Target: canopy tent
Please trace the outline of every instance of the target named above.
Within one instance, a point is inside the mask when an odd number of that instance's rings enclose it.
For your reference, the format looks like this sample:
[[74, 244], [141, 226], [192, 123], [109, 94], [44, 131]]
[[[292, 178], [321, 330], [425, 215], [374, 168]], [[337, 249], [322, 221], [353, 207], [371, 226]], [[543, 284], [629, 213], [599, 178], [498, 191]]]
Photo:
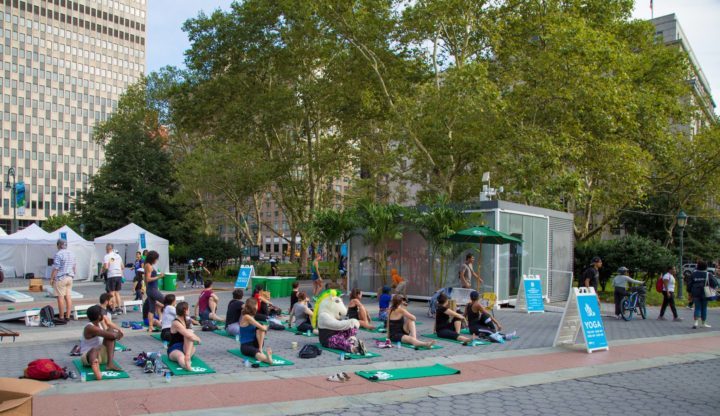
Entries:
[[48, 259], [53, 257], [56, 251], [56, 240], [48, 233], [35, 224], [31, 224], [30, 226], [13, 234], [0, 237], [0, 264], [5, 268], [13, 268], [16, 275], [21, 277], [29, 273], [34, 273], [36, 277], [43, 277], [48, 263]]
[[97, 256], [96, 258], [95, 247], [93, 243], [84, 239], [67, 225], [66, 225], [51, 233], [50, 236], [56, 241], [60, 238], [65, 237], [68, 243], [68, 249], [76, 256], [76, 275], [75, 280], [82, 279], [92, 280], [96, 271]]
[[156, 267], [164, 272], [169, 270], [169, 241], [150, 232], [133, 223], [131, 223], [126, 226], [119, 229], [104, 236], [96, 238], [94, 241], [97, 260], [101, 262], [106, 253], [106, 244], [111, 243], [123, 259], [124, 264], [130, 263], [134, 261], [135, 252], [139, 251], [140, 241], [140, 235], [144, 233], [146, 248], [158, 252], [160, 256]]

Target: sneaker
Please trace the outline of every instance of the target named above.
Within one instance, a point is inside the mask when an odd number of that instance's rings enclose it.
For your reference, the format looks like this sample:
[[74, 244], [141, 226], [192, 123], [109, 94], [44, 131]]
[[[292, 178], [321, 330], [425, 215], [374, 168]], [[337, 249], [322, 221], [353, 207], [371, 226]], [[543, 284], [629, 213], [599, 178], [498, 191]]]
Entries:
[[144, 373], [154, 373], [155, 369], [155, 367], [153, 361], [149, 360], [148, 359], [145, 363], [144, 368]]
[[686, 304], [686, 308], [689, 309], [693, 309], [693, 306], [688, 304], [687, 306]]
[[124, 328], [130, 328], [130, 322], [128, 321], [122, 321], [121, 323], [121, 327]]
[[660, 316], [656, 319], [661, 321], [665, 321], [667, 320], [664, 316]]
[[81, 356], [81, 352], [80, 347], [79, 345], [75, 345], [72, 349], [70, 353], [70, 356]]
[[679, 317], [676, 317], [672, 320], [676, 322], [683, 321], [683, 318]]
[[621, 315], [617, 315], [614, 317], [618, 320], [621, 320], [622, 318], [622, 316]]
[[707, 328], [711, 328], [711, 325], [710, 325], [703, 321], [702, 326], [702, 327]]

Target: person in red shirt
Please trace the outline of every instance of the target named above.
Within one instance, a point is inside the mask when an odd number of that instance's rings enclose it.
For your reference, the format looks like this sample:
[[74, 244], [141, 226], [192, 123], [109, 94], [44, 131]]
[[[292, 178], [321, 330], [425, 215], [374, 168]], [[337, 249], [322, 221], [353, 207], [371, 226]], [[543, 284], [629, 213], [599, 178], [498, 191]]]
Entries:
[[212, 287], [213, 281], [209, 279], [204, 282], [205, 289], [201, 292], [198, 302], [195, 307], [195, 315], [200, 317], [200, 321], [209, 320], [224, 322], [224, 319], [216, 314], [219, 297], [213, 293]]

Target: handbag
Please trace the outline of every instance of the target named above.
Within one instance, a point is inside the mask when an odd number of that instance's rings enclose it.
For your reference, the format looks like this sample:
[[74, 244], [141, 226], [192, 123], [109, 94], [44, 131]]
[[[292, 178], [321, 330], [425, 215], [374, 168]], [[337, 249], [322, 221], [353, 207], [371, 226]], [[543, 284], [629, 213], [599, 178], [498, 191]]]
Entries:
[[709, 283], [709, 273], [706, 272], [706, 279], [704, 289], [704, 294], [705, 298], [714, 298], [719, 295], [718, 294], [716, 290], [717, 289], [712, 288]]

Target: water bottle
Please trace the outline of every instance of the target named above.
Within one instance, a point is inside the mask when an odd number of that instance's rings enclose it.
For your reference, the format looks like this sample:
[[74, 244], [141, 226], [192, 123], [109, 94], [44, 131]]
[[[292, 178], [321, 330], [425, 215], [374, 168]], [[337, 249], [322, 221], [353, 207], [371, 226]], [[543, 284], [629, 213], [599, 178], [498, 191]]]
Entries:
[[84, 371], [82, 371], [80, 375], [81, 382], [86, 382], [87, 380], [87, 373]]
[[341, 350], [339, 360], [342, 361], [346, 360], [345, 359], [345, 353], [346, 352], [342, 351]]
[[309, 337], [311, 336], [311, 331], [309, 328], [306, 332], [306, 336]]
[[238, 333], [235, 337], [236, 343], [240, 344], [240, 336]]
[[163, 340], [163, 345], [166, 350], [168, 347], [168, 342], [167, 340]]
[[247, 359], [244, 359], [243, 363], [244, 367], [249, 368], [251, 367], [251, 363], [250, 363], [249, 359], [245, 358]]
[[400, 349], [402, 348], [402, 344], [401, 341], [398, 341], [397, 344], [397, 348]]
[[165, 371], [164, 375], [166, 384], [171, 382], [171, 372], [169, 371]]

